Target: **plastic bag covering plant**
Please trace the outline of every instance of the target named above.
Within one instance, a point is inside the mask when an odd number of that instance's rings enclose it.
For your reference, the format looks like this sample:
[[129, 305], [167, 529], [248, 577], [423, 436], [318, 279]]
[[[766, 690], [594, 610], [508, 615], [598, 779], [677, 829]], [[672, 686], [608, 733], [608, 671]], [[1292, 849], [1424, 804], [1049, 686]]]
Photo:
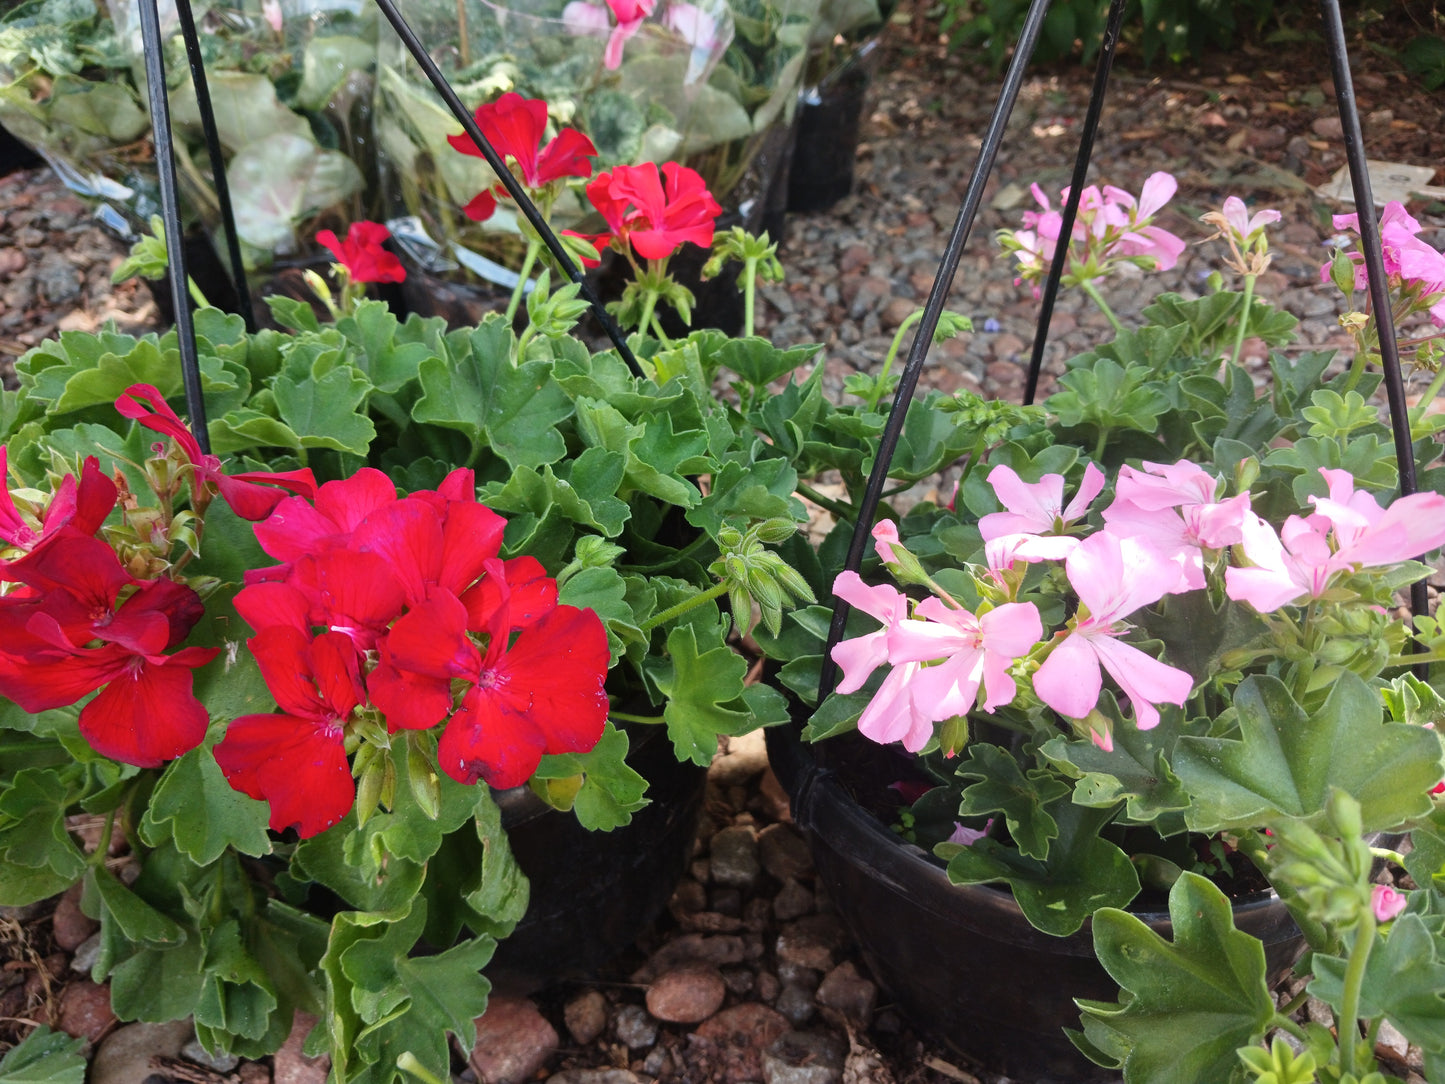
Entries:
[[[1251, 292], [1268, 259], [1268, 228], [1277, 216], [1233, 203], [1204, 218], [1225, 236], [1229, 265], [1247, 288], [1230, 292], [1217, 274], [1198, 300], [1161, 293], [1142, 307], [1141, 324], [1068, 361], [1057, 392], [1036, 409], [977, 403], [969, 408], [974, 435], [951, 505], [922, 504], [874, 526], [877, 562], [837, 578], [833, 590], [856, 608], [834, 657], [842, 679], [808, 724], [813, 740], [851, 729], [914, 754], [906, 769], [925, 790], [902, 821], [960, 883], [1003, 882], [1034, 926], [1062, 936], [1092, 918], [1098, 956], [1126, 992], [1118, 1004], [1086, 1003], [1077, 1045], [1133, 1082], [1396, 1080], [1375, 1058], [1373, 1038], [1386, 1019], [1425, 1051], [1427, 1077], [1445, 1079], [1445, 924], [1441, 717], [1445, 643], [1437, 617], [1404, 618], [1396, 596], [1445, 540], [1445, 489], [1437, 418], [1424, 410], [1443, 382], [1433, 366], [1437, 260], [1395, 209], [1385, 216], [1403, 227], [1390, 271], [1396, 312], [1419, 330], [1413, 378], [1431, 383], [1411, 420], [1423, 491], [1400, 498], [1390, 435], [1370, 397], [1380, 381], [1368, 358], [1337, 367], [1331, 352], [1284, 351], [1296, 321]], [[1235, 929], [1220, 884], [1235, 884], [1252, 866], [1286, 901], [1314, 949], [1299, 972], [1336, 1015], [1336, 1029], [1297, 1025], [1269, 994], [1261, 943]], [[822, 646], [799, 611], [776, 645], [784, 679], [806, 698]], [[1145, 892], [1168, 892], [1175, 928], [1169, 943], [1123, 909]], [[1262, 395], [1236, 357], [1244, 335], [1268, 345], [1274, 388]], [[1386, 893], [1371, 884], [1373, 855], [1411, 877]], [[1408, 833], [1414, 849], [1372, 851], [1365, 833]], [[1347, 293], [1357, 287], [1351, 258], [1337, 256], [1334, 277]], [[1294, 1045], [1264, 1042], [1282, 1030]], [[898, 455], [916, 454], [906, 432]]]
[[[455, 0], [409, 0], [402, 9], [470, 107], [487, 106], [509, 93], [545, 102], [558, 129], [571, 128], [588, 137], [597, 153], [596, 169], [676, 160], [698, 170], [715, 198], [732, 210], [762, 193], [736, 189], [776, 124], [790, 122], [810, 40], [825, 25], [842, 27], [870, 18], [871, 0], [836, 4], [807, 0], [659, 0], [655, 3], [530, 0], [508, 3], [466, 0], [460, 24]], [[484, 162], [448, 155], [448, 139], [458, 134], [455, 122], [425, 83], [399, 42], [382, 37], [376, 122], [390, 225], [406, 239], [409, 256], [428, 271], [475, 273], [509, 287], [525, 252], [517, 218], [507, 206], [480, 224], [462, 212], [474, 197], [497, 184]], [[590, 210], [579, 190], [564, 190], [553, 208], [555, 225], [579, 229]], [[477, 255], [502, 266], [498, 269], [479, 262]]]
[[[614, 352], [592, 353], [568, 333], [580, 310], [571, 287], [533, 292], [520, 339], [500, 316], [451, 332], [437, 319], [398, 321], [383, 304], [352, 295], [323, 323], [308, 304], [272, 298], [277, 329], [247, 335], [239, 318], [201, 307], [195, 318], [212, 453], [206, 455], [172, 406], [182, 393], [175, 336], [66, 333], [18, 361], [19, 389], [0, 396], [6, 486], [0, 508], [0, 903], [23, 904], [83, 884], [83, 905], [102, 925], [96, 970], [121, 1018], [157, 1021], [192, 1015], [207, 1047], [257, 1057], [279, 1048], [302, 1008], [322, 1019], [309, 1048], [329, 1051], [338, 1081], [391, 1082], [403, 1062], [440, 1078], [448, 1072], [448, 1031], [467, 1044], [489, 988], [479, 970], [526, 909], [527, 893], [488, 786], [522, 783], [594, 829], [621, 827], [645, 801], [645, 781], [628, 766], [629, 727], [660, 727], [679, 758], [707, 764], [719, 738], [787, 718], [781, 693], [747, 680], [749, 662], [729, 644], [735, 632], [782, 637], [784, 614], [826, 587], [821, 561], [800, 535], [808, 473], [839, 468], [856, 485], [883, 413], [823, 405], [820, 368], [800, 383], [791, 373], [816, 353], [703, 331], [669, 343], [633, 337], [647, 376], [634, 376]], [[950, 443], [900, 465], [900, 479], [924, 478], [959, 448]], [[757, 268], [773, 256], [730, 235], [723, 249]], [[99, 819], [103, 840], [86, 847], [76, 829]], [[726, 372], [740, 393], [732, 403], [712, 391]], [[118, 852], [135, 876], [118, 877], [108, 862]]]
[[[235, 0], [197, 12], [209, 85], [226, 162], [226, 173], [244, 253], [250, 266], [266, 266], [277, 256], [299, 256], [317, 225], [337, 225], [361, 215], [365, 176], [373, 171], [369, 119], [376, 50], [374, 16], [369, 6], [322, 0], [286, 5], [290, 17], [273, 26], [281, 8], [257, 0]], [[134, 0], [98, 5], [91, 0], [29, 0], [0, 17], [0, 121], [20, 138], [45, 153], [73, 189], [106, 203], [140, 227], [159, 207], [145, 98], [138, 16]], [[219, 232], [219, 210], [174, 8], [162, 8], [166, 61], [180, 175], [188, 216]]]

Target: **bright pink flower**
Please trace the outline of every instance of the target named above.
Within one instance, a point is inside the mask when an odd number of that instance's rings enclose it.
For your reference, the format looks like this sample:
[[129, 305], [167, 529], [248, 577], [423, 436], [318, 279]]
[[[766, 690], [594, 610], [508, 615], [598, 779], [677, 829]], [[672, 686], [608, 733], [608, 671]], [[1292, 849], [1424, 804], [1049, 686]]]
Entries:
[[674, 162], [663, 163], [660, 175], [657, 164], [649, 162], [639, 166], [618, 166], [612, 171], [598, 174], [586, 189], [589, 198], [607, 222], [615, 238], [624, 245], [629, 244], [645, 259], [665, 259], [687, 241], [706, 249], [712, 245], [716, 218], [722, 210], [708, 191], [700, 173]]
[[36, 521], [28, 520], [17, 508], [9, 491], [4, 484], [8, 469], [6, 445], [0, 445], [0, 540], [21, 551], [29, 551], [63, 527], [70, 526], [81, 534], [95, 535], [115, 505], [118, 495], [116, 485], [100, 472], [96, 457], [86, 457], [78, 484], [74, 474], [66, 474]]
[[232, 721], [214, 751], [215, 758], [232, 787], [271, 805], [270, 827], [278, 832], [295, 826], [302, 839], [318, 834], [341, 820], [354, 803], [355, 790], [344, 747], [344, 726], [354, 709], [365, 701], [359, 659], [352, 643], [340, 634], [327, 632], [313, 639], [292, 627], [274, 626], [258, 632], [247, 643], [281, 712], [242, 716]]
[[[1445, 290], [1445, 256], [1417, 236], [1422, 230], [1421, 224], [1410, 215], [1399, 201], [1391, 201], [1386, 204], [1380, 218], [1380, 232], [1384, 270], [1393, 283], [1416, 284], [1428, 295]], [[1354, 289], [1363, 290], [1368, 285], [1363, 253], [1357, 250], [1349, 254], [1355, 265]], [[1336, 229], [1359, 233], [1358, 213], [1335, 215], [1333, 221]], [[1331, 282], [1331, 263], [1325, 263], [1320, 270], [1321, 282]], [[1444, 297], [1434, 304], [1445, 303]]]
[[606, 9], [585, 0], [572, 0], [563, 10], [562, 19], [568, 33], [578, 36], [601, 36], [607, 33], [609, 12], [615, 21], [604, 52], [604, 65], [610, 71], [620, 67], [625, 42], [639, 31], [644, 20], [655, 8], [656, 0], [606, 0]]
[[397, 257], [382, 246], [391, 235], [387, 227], [381, 224], [364, 220], [351, 223], [345, 240], [338, 239], [334, 231], [327, 229], [318, 232], [315, 239], [330, 251], [345, 269], [351, 281], [358, 283], [398, 283], [405, 280], [405, 270]]
[[1089, 462], [1075, 497], [1065, 507], [1063, 498], [1065, 479], [1061, 474], [1046, 474], [1036, 483], [1025, 483], [1011, 467], [997, 466], [989, 473], [988, 482], [1007, 511], [987, 514], [979, 519], [980, 533], [987, 544], [1014, 535], [1029, 536], [1010, 543], [1009, 550], [1014, 558], [1025, 561], [1058, 560], [1067, 557], [1079, 540], [1063, 534], [1070, 524], [1084, 515], [1089, 504], [1103, 488], [1106, 476], [1093, 464]]
[[1034, 675], [1034, 688], [1040, 699], [1062, 715], [1081, 719], [1096, 707], [1102, 686], [1101, 665], [1131, 699], [1139, 729], [1150, 729], [1159, 722], [1157, 703], [1183, 704], [1194, 687], [1190, 674], [1169, 666], [1117, 638], [1130, 630], [1124, 619], [1141, 606], [1152, 604], [1168, 592], [1177, 580], [1178, 570], [1146, 539], [1119, 538], [1104, 530], [1082, 541], [1066, 561], [1067, 578], [1081, 601], [1081, 614], [1066, 637], [1055, 647]]
[[372, 468], [362, 468], [349, 478], [327, 482], [317, 489], [313, 500], [301, 495], [282, 499], [267, 518], [255, 526], [256, 538], [265, 552], [279, 560], [289, 562], [344, 542], [366, 517], [379, 508], [398, 499], [395, 484], [381, 472]]
[[115, 402], [117, 412], [149, 429], [170, 437], [193, 467], [197, 487], [213, 482], [223, 498], [240, 517], [252, 522], [264, 518], [285, 498], [287, 491], [310, 497], [317, 491], [314, 476], [309, 468], [286, 472], [245, 472], [233, 475], [223, 474], [219, 457], [204, 454], [188, 426], [175, 414], [156, 387], [137, 383], [129, 387]]
[[1390, 886], [1377, 884], [1373, 886], [1371, 893], [1371, 907], [1376, 921], [1382, 923], [1391, 921], [1403, 911], [1408, 903], [1408, 897]]
[[[514, 92], [507, 92], [494, 102], [480, 106], [475, 112], [476, 124], [504, 161], [509, 157], [516, 162], [522, 185], [534, 192], [554, 181], [568, 177], [588, 178], [594, 172], [591, 160], [598, 153], [590, 138], [573, 128], [563, 128], [543, 147], [542, 142], [548, 119], [547, 103], [542, 100], [525, 98]], [[498, 199], [507, 196], [505, 187], [499, 184], [480, 194], [464, 208], [465, 215], [476, 221], [485, 221], [494, 213]], [[450, 145], [461, 153], [482, 158], [481, 150], [466, 133], [447, 137]]]
[[881, 622], [883, 627], [876, 631], [840, 642], [832, 649], [832, 657], [844, 674], [837, 686], [838, 692], [846, 694], [856, 691], [863, 686], [876, 668], [889, 662], [888, 637], [890, 630], [908, 617], [908, 599], [892, 585], [869, 586], [854, 571], [844, 571], [834, 580], [833, 591], [837, 597]]
[[898, 563], [898, 559], [893, 550], [893, 546], [901, 544], [896, 521], [889, 519], [884, 519], [876, 522], [871, 532], [874, 541], [875, 549], [880, 559], [888, 563]]
[[889, 656], [892, 663], [941, 661], [920, 671], [916, 677], [919, 698], [931, 705], [930, 712], [934, 723], [973, 711], [981, 683], [985, 691], [984, 711], [989, 712], [1013, 700], [1017, 687], [1007, 671], [1017, 659], [1027, 654], [1042, 637], [1042, 623], [1033, 603], [1004, 604], [980, 616], [948, 606], [932, 596], [917, 605], [914, 617], [924, 619], [896, 622], [889, 635]]

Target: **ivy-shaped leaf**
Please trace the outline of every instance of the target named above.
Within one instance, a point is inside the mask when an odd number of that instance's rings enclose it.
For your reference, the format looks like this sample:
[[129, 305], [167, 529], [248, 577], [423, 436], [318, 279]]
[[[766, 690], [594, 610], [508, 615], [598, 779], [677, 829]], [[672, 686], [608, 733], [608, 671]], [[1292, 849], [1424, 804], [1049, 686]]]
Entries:
[[86, 1073], [86, 1060], [79, 1051], [86, 1041], [58, 1032], [53, 1032], [42, 1024], [0, 1058], [0, 1084], [82, 1084]]
[[629, 824], [632, 813], [648, 804], [644, 796], [647, 780], [624, 762], [629, 748], [628, 736], [608, 722], [596, 747], [584, 754], [574, 753], [544, 756], [533, 777], [540, 780], [559, 779], [582, 776], [582, 783], [575, 795], [572, 808], [581, 824], [590, 830], [608, 831]]
[[[1382, 942], [1372, 945], [1360, 991], [1359, 1015], [1368, 1019], [1387, 1018], [1411, 1043], [1439, 1054], [1445, 1052], [1445, 964], [1440, 955], [1441, 943], [1418, 914], [1407, 913], [1394, 920]], [[1339, 1011], [1343, 1008], [1345, 972], [1349, 961], [1341, 957], [1316, 954], [1312, 960], [1313, 979], [1308, 992]]]
[[1157, 823], [1161, 816], [1186, 810], [1192, 800], [1169, 765], [1169, 757], [1184, 726], [1179, 711], [1164, 711], [1159, 725], [1146, 731], [1123, 723], [1112, 697], [1105, 696], [1104, 710], [1113, 718], [1113, 749], [1107, 752], [1088, 740], [1073, 740], [1059, 734], [1041, 746], [1040, 755], [1065, 772], [1078, 778], [1072, 797], [1077, 804], [1110, 809], [1123, 799], [1128, 819], [1142, 823]]
[[1239, 685], [1234, 699], [1242, 740], [1190, 736], [1179, 739], [1172, 766], [1194, 802], [1186, 817], [1192, 830], [1208, 832], [1253, 827], [1272, 816], [1298, 817], [1322, 828], [1328, 789], [1339, 788], [1361, 803], [1365, 831], [1387, 830], [1431, 811], [1429, 791], [1445, 773], [1445, 746], [1434, 730], [1383, 721], [1380, 697], [1356, 675], [1346, 672], [1339, 677], [1319, 711], [1308, 716], [1277, 678], [1253, 675]]
[[1206, 879], [1187, 871], [1174, 883], [1169, 900], [1174, 939], [1168, 942], [1130, 913], [1108, 907], [1093, 915], [1094, 946], [1101, 963], [1125, 992], [1118, 1004], [1080, 1000], [1085, 1020], [1112, 1033], [1111, 1049], [1127, 1049], [1122, 1066], [1130, 1084], [1215, 1084], [1232, 1079], [1239, 1066], [1236, 1049], [1258, 1044], [1276, 1011], [1266, 981], [1264, 950], [1260, 940], [1235, 929], [1229, 899]]
[[151, 796], [139, 828], [143, 841], [155, 847], [168, 838], [197, 865], [206, 866], [217, 860], [228, 847], [252, 856], [268, 854], [272, 850], [267, 830], [269, 804], [254, 799], [230, 787], [214, 758], [211, 748], [221, 735], [218, 727], [204, 744], [168, 764]]
[[1009, 833], [1023, 856], [1042, 861], [1048, 859], [1050, 841], [1058, 835], [1058, 824], [1045, 808], [1069, 792], [1069, 786], [1048, 770], [1035, 768], [1024, 773], [1008, 751], [990, 743], [973, 743], [968, 746], [969, 759], [960, 763], [955, 773], [961, 778], [980, 780], [964, 788], [959, 809], [960, 815], [975, 816], [998, 812], [1004, 814]]
[[278, 374], [271, 388], [281, 419], [298, 437], [303, 447], [328, 448], [365, 456], [376, 433], [375, 426], [366, 413], [358, 411], [372, 387], [364, 375], [350, 365], [341, 365], [320, 374], [318, 365], [305, 379], [299, 379], [287, 373]]
[[678, 758], [707, 766], [717, 750], [719, 734], [736, 735], [753, 728], [754, 718], [740, 703], [746, 671], [746, 661], [724, 643], [721, 625], [706, 632], [706, 650], [700, 650], [698, 631], [693, 625], [681, 625], [672, 629], [667, 637], [667, 660], [649, 660], [651, 675], [660, 691], [669, 697], [663, 715]]

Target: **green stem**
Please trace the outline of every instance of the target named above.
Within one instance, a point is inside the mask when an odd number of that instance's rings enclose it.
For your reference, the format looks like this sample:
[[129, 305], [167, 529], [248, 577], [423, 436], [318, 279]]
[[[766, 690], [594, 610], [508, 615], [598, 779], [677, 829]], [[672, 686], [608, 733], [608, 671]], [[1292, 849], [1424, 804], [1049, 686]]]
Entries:
[[750, 338], [755, 334], [754, 325], [757, 257], [747, 257], [744, 262], [744, 266], [741, 276], [743, 282], [744, 310], [743, 335]]
[[110, 811], [105, 821], [100, 840], [95, 851], [87, 860], [88, 865], [98, 868], [102, 867], [108, 852], [119, 807]]
[[696, 551], [711, 543], [711, 539], [705, 534], [701, 534], [686, 546], [674, 552], [667, 561], [647, 566], [628, 566], [628, 572], [642, 575], [652, 575], [674, 567], [689, 557]]
[[646, 334], [653, 317], [659, 295], [655, 290], [649, 290], [644, 300], [642, 313], [637, 326], [638, 331]]
[[1255, 283], [1256, 276], [1248, 273], [1244, 278], [1243, 305], [1231, 356], [1231, 365], [1238, 365], [1243, 342], [1246, 336]]
[[1081, 279], [1079, 285], [1097, 306], [1106, 318], [1116, 333], [1122, 333], [1125, 329], [1120, 321], [1098, 291], [1091, 279]]
[[660, 320], [655, 314], [651, 320], [653, 334], [664, 347], [671, 347], [670, 339], [666, 334], [661, 325]]
[[535, 239], [529, 241], [522, 265], [518, 275], [518, 280], [513, 289], [505, 314], [505, 319], [509, 326], [514, 318], [524, 293], [532, 269], [541, 251], [542, 243]]
[[[1299, 1040], [1308, 1041], [1308, 1032], [1282, 1011], [1276, 1013], [1268, 1026], [1286, 1031]], [[1298, 1000], [1302, 1003], [1308, 998], [1302, 994]]]
[[1371, 846], [1369, 849], [1372, 857], [1382, 859], [1400, 867], [1404, 867], [1404, 856], [1400, 852], [1382, 847], [1377, 847]]
[[904, 335], [922, 319], [923, 310], [915, 310], [902, 323], [895, 334], [881, 370], [875, 382], [874, 389], [868, 403], [868, 412], [875, 412], [883, 394], [883, 386], [901, 346]]
[[1340, 1067], [1345, 1072], [1363, 1073], [1364, 1067], [1356, 1065], [1356, 1047], [1359, 1040], [1359, 1009], [1366, 966], [1376, 935], [1376, 919], [1367, 902], [1362, 908], [1343, 981], [1343, 994], [1338, 1024]]
[[643, 716], [615, 711], [609, 711], [609, 719], [617, 721], [639, 724], [650, 725], [664, 724], [665, 720], [663, 716]]
[[425, 1084], [444, 1084], [440, 1079], [425, 1068], [413, 1053], [408, 1050], [398, 1057], [396, 1063], [398, 1068], [413, 1075]]
[[654, 616], [640, 626], [640, 631], [645, 633], [665, 623], [683, 615], [713, 599], [726, 594], [728, 589], [726, 582], [721, 582], [693, 597], [685, 600]]
[[1098, 463], [1104, 463], [1104, 456], [1108, 443], [1108, 438], [1111, 432], [1110, 428], [1105, 427], [1100, 429], [1099, 436], [1093, 454], [1093, 459]]
[[1383, 666], [1384, 669], [1394, 668], [1445, 661], [1445, 653], [1436, 651], [1427, 653], [1391, 656], [1387, 658]]
[[821, 493], [806, 483], [800, 482], [796, 486], [797, 492], [833, 515], [839, 520], [850, 521], [855, 518], [855, 509]]
[[1445, 385], [1445, 364], [1442, 364], [1416, 406], [1409, 411], [1409, 418], [1412, 428], [1419, 423], [1429, 405], [1436, 397]]
[[1366, 350], [1357, 343], [1356, 353], [1350, 364], [1344, 388], [1346, 392], [1354, 390], [1365, 371], [1365, 364]]

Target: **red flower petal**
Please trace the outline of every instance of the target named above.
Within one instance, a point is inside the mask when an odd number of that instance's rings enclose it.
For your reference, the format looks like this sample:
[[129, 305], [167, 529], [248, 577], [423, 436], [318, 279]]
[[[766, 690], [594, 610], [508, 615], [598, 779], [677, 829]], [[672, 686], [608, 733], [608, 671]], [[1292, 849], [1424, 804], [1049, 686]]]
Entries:
[[354, 805], [355, 789], [345, 753], [341, 730], [283, 714], [242, 716], [231, 722], [222, 741], [214, 749], [215, 758], [232, 787], [254, 798], [269, 802], [271, 809], [269, 825], [275, 832], [295, 827], [302, 838], [312, 837], [339, 822]]
[[521, 631], [496, 670], [498, 690], [507, 698], [525, 697], [524, 710], [544, 733], [547, 753], [586, 752], [601, 738], [609, 707], [604, 683], [610, 659], [605, 628], [594, 611], [559, 605], [535, 623]]
[[239, 517], [253, 522], [265, 519], [290, 492], [306, 498], [314, 498], [318, 486], [310, 467], [286, 472], [245, 472], [233, 475], [220, 474], [216, 479], [221, 496]]
[[442, 566], [443, 536], [441, 517], [436, 509], [425, 501], [407, 498], [390, 503], [369, 515], [355, 530], [348, 545], [351, 550], [361, 553], [373, 553], [381, 557], [405, 591], [407, 604], [415, 606], [426, 598], [429, 586], [436, 583]]
[[107, 645], [101, 648], [69, 652], [40, 646], [37, 640], [24, 645], [24, 653], [10, 650], [14, 642], [7, 642], [4, 650], [0, 650], [0, 694], [18, 704], [25, 711], [35, 713], [72, 704], [99, 688], [119, 673], [135, 655], [119, 645]]
[[[475, 630], [493, 632], [491, 626], [492, 617], [505, 602], [507, 609], [506, 628], [508, 632], [527, 627], [555, 608], [558, 596], [557, 581], [546, 574], [544, 567], [533, 557], [526, 555], [503, 562], [502, 577], [488, 575], [462, 597], [469, 613], [469, 627]], [[499, 630], [493, 635], [503, 635]]]
[[572, 128], [563, 128], [541, 151], [538, 157], [536, 168], [539, 181], [543, 184], [566, 177], [588, 178], [593, 172], [592, 158], [598, 155], [596, 147], [586, 135]]
[[474, 690], [463, 707], [448, 722], [438, 742], [438, 762], [443, 771], [460, 783], [473, 784], [480, 780], [500, 789], [522, 785], [536, 771], [545, 745], [545, 738], [530, 719], [512, 710], [510, 706]]
[[[199, 466], [203, 463], [204, 457], [195, 436], [170, 407], [158, 389], [149, 384], [134, 384], [115, 400], [115, 409], [124, 417], [137, 421], [143, 426], [170, 437], [176, 441], [192, 464]], [[149, 410], [140, 404], [142, 400], [149, 405]]]
[[459, 595], [482, 576], [486, 561], [497, 556], [500, 551], [506, 520], [485, 505], [454, 500], [448, 507], [442, 533], [442, 559], [436, 582], [443, 590]]
[[484, 222], [490, 219], [496, 211], [497, 205], [497, 199], [490, 190], [484, 190], [462, 207], [464, 215], [469, 219], [476, 222]]
[[348, 478], [324, 483], [318, 491], [315, 503], [316, 509], [336, 524], [337, 530], [343, 533], [350, 533], [369, 515], [381, 507], [398, 500], [395, 484], [382, 472], [373, 468], [362, 468]]
[[185, 657], [175, 656], [158, 660], [136, 656], [80, 711], [79, 724], [80, 733], [97, 752], [117, 761], [142, 767], [156, 767], [195, 748], [204, 739], [210, 716], [193, 694], [193, 666], [202, 665], [218, 654], [217, 649], [191, 650]]
[[235, 597], [234, 604], [241, 617], [257, 632], [272, 626], [291, 626], [304, 634], [310, 631], [309, 613], [310, 604], [306, 595], [293, 585], [277, 582], [259, 582], [246, 585]]

